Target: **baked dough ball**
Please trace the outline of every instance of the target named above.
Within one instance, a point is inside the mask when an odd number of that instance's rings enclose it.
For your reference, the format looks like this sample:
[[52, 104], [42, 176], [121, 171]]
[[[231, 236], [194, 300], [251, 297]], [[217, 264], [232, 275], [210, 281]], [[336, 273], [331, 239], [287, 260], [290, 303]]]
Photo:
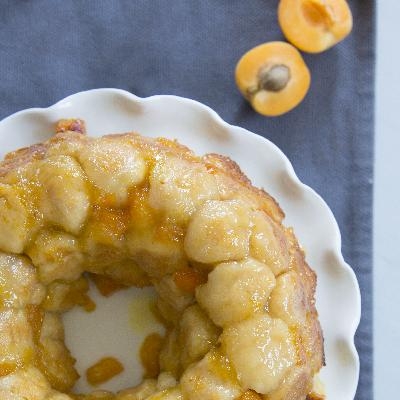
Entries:
[[[304, 400], [312, 389], [313, 378], [323, 365], [323, 342], [314, 302], [316, 276], [307, 264], [292, 230], [281, 225], [284, 215], [274, 199], [264, 191], [253, 187], [234, 162], [222, 156], [211, 154], [200, 157], [176, 142], [162, 138], [153, 139], [130, 133], [93, 138], [85, 134], [83, 121], [68, 120], [58, 123], [56, 135], [46, 142], [8, 154], [0, 166], [0, 398], [7, 400], [208, 400]], [[89, 394], [72, 394], [73, 386], [78, 376], [74, 368], [75, 361], [65, 345], [61, 314], [77, 305], [89, 309], [93, 306], [86, 293], [89, 287], [84, 272], [103, 276], [125, 286], [153, 285], [158, 294], [159, 313], [166, 320], [167, 332], [159, 357], [160, 373], [157, 379], [147, 379], [137, 386], [114, 393], [99, 390]]]

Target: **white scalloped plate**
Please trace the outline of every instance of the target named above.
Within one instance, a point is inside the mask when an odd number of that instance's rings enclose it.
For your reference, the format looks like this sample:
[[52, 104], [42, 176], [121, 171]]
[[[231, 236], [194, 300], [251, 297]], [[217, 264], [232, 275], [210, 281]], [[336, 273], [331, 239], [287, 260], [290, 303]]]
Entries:
[[[109, 133], [136, 131], [152, 137], [161, 136], [175, 139], [191, 148], [198, 154], [213, 152], [229, 156], [238, 163], [254, 185], [264, 188], [276, 198], [286, 213], [285, 224], [293, 227], [307, 255], [307, 261], [318, 275], [317, 304], [325, 339], [326, 364], [320, 375], [329, 400], [350, 400], [354, 398], [359, 375], [359, 359], [354, 343], [354, 334], [359, 322], [361, 309], [359, 288], [354, 272], [343, 259], [341, 252], [341, 241], [339, 229], [332, 213], [324, 201], [310, 188], [300, 182], [286, 156], [271, 142], [244, 129], [227, 124], [210, 108], [192, 100], [173, 96], [154, 96], [147, 98], [140, 98], [122, 90], [112, 89], [99, 89], [75, 94], [46, 109], [30, 109], [19, 112], [0, 122], [0, 157], [12, 150], [44, 140], [51, 136], [56, 121], [61, 118], [76, 117], [85, 119], [89, 134], [95, 136]], [[143, 306], [143, 300], [131, 300], [137, 297], [151, 297], [150, 291], [131, 290], [118, 293], [105, 301], [91, 288], [99, 310], [91, 315], [78, 310], [69, 311], [64, 318], [68, 345], [78, 358], [77, 367], [84, 375], [84, 370], [101, 356], [111, 354], [122, 360], [126, 368], [124, 372], [102, 387], [113, 390], [133, 385], [140, 380], [141, 368], [133, 361], [144, 336], [154, 329], [160, 331], [161, 327], [152, 323], [144, 312], [139, 321], [131, 322], [138, 314], [133, 311]], [[77, 390], [90, 391], [83, 377], [76, 386]]]

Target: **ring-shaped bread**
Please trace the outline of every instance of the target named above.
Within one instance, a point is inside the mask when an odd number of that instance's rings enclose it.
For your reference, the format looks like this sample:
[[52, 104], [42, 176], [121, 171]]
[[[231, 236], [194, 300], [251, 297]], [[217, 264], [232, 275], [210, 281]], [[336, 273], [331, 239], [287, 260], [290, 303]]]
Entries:
[[[236, 164], [227, 158], [214, 154], [197, 157], [186, 147], [165, 138], [153, 139], [131, 133], [92, 138], [85, 135], [83, 121], [67, 120], [58, 123], [56, 135], [46, 142], [8, 154], [0, 166], [0, 398], [4, 400], [114, 399], [118, 400], [167, 399], [199, 400], [268, 399], [304, 400], [312, 389], [313, 378], [323, 364], [323, 342], [314, 302], [316, 275], [308, 266], [292, 230], [282, 226], [283, 213], [274, 199], [264, 191], [253, 187]], [[102, 392], [76, 396], [70, 392], [78, 376], [74, 368], [74, 360], [65, 346], [60, 314], [77, 304], [85, 305], [87, 283], [81, 274], [85, 272], [104, 275], [128, 286], [154, 285], [158, 295], [158, 308], [169, 327], [159, 359], [161, 373], [157, 379], [145, 379], [140, 385], [114, 394]]]

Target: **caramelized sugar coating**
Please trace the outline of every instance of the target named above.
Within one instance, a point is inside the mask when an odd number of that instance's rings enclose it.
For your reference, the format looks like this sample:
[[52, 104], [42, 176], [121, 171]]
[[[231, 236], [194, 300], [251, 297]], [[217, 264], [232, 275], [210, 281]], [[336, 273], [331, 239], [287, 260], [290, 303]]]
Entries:
[[[264, 191], [253, 187], [234, 162], [215, 153], [199, 158], [187, 148], [172, 140], [144, 138], [134, 133], [106, 136], [96, 139], [85, 136], [83, 123], [67, 120], [59, 124], [57, 134], [46, 142], [8, 154], [0, 165], [0, 277], [0, 398], [5, 399], [23, 398], [29, 400], [105, 399], [109, 400], [180, 399], [303, 399], [312, 391], [312, 380], [323, 364], [322, 335], [314, 303], [316, 276], [308, 266], [292, 231], [282, 225], [283, 213], [274, 199]], [[155, 370], [161, 369], [157, 379], [146, 379], [137, 387], [123, 390], [116, 394], [100, 391], [85, 395], [70, 394], [71, 389], [78, 376], [74, 368], [74, 360], [65, 346], [60, 314], [77, 304], [89, 310], [94, 306], [87, 295], [88, 285], [83, 272], [104, 276], [102, 284], [108, 292], [118, 286], [154, 286], [159, 295], [158, 308], [169, 329], [164, 341], [157, 340], [158, 365], [152, 361]]]

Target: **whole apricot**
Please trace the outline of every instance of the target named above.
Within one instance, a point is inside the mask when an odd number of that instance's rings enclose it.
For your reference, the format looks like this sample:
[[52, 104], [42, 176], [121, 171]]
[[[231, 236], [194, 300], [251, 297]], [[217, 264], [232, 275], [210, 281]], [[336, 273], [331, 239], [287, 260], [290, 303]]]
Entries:
[[308, 91], [310, 84], [310, 73], [301, 55], [298, 50], [288, 43], [276, 41], [263, 44], [255, 47], [243, 55], [237, 64], [235, 74], [237, 86], [243, 95], [250, 103], [255, 110], [261, 114], [267, 116], [278, 116], [296, 107], [303, 99]]
[[302, 51], [313, 53], [317, 53], [326, 50], [344, 39], [352, 31], [352, 14], [346, 0], [281, 0], [278, 9], [278, 20], [286, 39]]

